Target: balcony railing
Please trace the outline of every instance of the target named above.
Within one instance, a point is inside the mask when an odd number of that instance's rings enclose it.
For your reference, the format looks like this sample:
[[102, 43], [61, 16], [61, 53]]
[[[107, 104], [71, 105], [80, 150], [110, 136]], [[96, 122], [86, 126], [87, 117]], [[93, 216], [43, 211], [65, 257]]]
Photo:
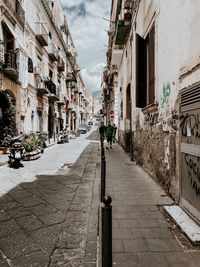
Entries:
[[50, 101], [58, 101], [59, 99], [57, 94], [57, 90], [56, 86], [51, 79], [46, 81], [45, 82], [45, 83], [47, 87], [49, 92], [48, 95]]
[[75, 85], [74, 92], [77, 93], [79, 92], [79, 86], [77, 85]]
[[57, 102], [58, 106], [64, 106], [65, 104], [65, 100], [64, 96], [61, 92], [61, 89], [59, 89], [58, 92], [58, 96], [59, 100]]
[[4, 0], [5, 3], [9, 8], [10, 9], [14, 11], [16, 7], [16, 0]]
[[22, 27], [24, 28], [25, 22], [25, 12], [18, 0], [16, 0], [16, 4], [15, 9], [17, 18]]
[[126, 43], [127, 37], [130, 31], [131, 27], [131, 20], [119, 20], [117, 24], [116, 32], [115, 37], [115, 45], [124, 45]]
[[64, 71], [65, 69], [65, 64], [63, 60], [61, 59], [60, 58], [57, 65], [58, 71]]
[[49, 58], [53, 61], [58, 61], [58, 51], [54, 44], [52, 42], [50, 45], [49, 43], [48, 52]]
[[1, 67], [4, 63], [5, 62], [4, 57], [4, 44], [0, 39], [0, 65]]
[[11, 51], [7, 51], [9, 52], [5, 53], [5, 57], [4, 72], [12, 78], [12, 79], [17, 80], [18, 78], [18, 74], [17, 57], [17, 52], [13, 50]]
[[48, 94], [48, 90], [47, 86], [45, 82], [46, 79], [40, 75], [36, 75], [36, 84], [37, 92], [41, 94]]
[[35, 30], [36, 38], [39, 42], [41, 46], [48, 46], [48, 34], [43, 24], [44, 23], [38, 22], [36, 22], [35, 25]]
[[76, 82], [77, 80], [75, 75], [73, 74], [75, 73], [70, 73], [66, 74], [66, 82]]
[[74, 89], [76, 88], [76, 82], [72, 81], [70, 84], [70, 87]]

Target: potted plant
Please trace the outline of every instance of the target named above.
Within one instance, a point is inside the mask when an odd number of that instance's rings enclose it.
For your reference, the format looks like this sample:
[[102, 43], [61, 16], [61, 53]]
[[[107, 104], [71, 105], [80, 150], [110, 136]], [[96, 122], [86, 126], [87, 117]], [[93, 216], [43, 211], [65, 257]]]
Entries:
[[6, 135], [5, 133], [5, 136], [3, 140], [2, 142], [1, 140], [1, 149], [3, 154], [6, 154], [7, 152], [7, 150], [10, 144], [12, 137], [11, 135]]
[[24, 145], [26, 152], [24, 154], [24, 160], [33, 160], [38, 159], [41, 155], [41, 149], [40, 144], [41, 146], [41, 141], [39, 136], [35, 134], [30, 134], [32, 135], [25, 136], [24, 140], [22, 142], [23, 146]]

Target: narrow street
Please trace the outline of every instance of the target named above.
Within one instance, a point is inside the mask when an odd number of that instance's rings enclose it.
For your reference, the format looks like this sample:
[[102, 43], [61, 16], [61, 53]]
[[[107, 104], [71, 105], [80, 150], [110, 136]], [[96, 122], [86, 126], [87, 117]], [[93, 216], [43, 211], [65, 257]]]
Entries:
[[[0, 200], [1, 213], [0, 214], [0, 247], [1, 255], [0, 266], [11, 266], [15, 267], [32, 266], [87, 266], [87, 261], [96, 263], [97, 233], [97, 218], [99, 199], [98, 195], [99, 185], [99, 178], [96, 174], [98, 170], [98, 144], [85, 139], [91, 132], [88, 133], [74, 140], [70, 140], [70, 144], [57, 145], [47, 149], [42, 159], [28, 164], [24, 163], [25, 167], [18, 170], [9, 169], [9, 174], [16, 186], [9, 190], [7, 194], [3, 195]], [[2, 175], [9, 167], [1, 167], [1, 179], [6, 179], [7, 176]], [[73, 157], [69, 155], [70, 151], [70, 145], [73, 147]], [[63, 155], [59, 158], [56, 157], [58, 152]], [[31, 175], [27, 175], [29, 169]], [[32, 175], [32, 182], [29, 180]], [[76, 157], [79, 158], [75, 163]], [[26, 180], [26, 174], [29, 181]]]
[[200, 267], [200, 50], [199, 46], [200, 40], [200, 2], [196, 0], [76, 0], [0, 0], [0, 267]]

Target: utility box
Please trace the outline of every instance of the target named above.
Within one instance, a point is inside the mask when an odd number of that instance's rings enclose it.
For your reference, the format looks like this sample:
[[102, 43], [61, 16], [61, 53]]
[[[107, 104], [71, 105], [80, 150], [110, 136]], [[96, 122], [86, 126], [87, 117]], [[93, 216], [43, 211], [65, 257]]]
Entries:
[[180, 106], [181, 110], [180, 119], [181, 157], [181, 175], [180, 198], [180, 203], [182, 207], [196, 219], [200, 223], [200, 85], [192, 87], [182, 91], [181, 96], [181, 101]]

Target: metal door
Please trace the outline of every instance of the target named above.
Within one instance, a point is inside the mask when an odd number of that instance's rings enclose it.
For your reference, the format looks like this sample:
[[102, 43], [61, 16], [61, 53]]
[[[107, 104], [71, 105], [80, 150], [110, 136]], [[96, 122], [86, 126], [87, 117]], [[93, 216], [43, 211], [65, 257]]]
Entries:
[[186, 89], [181, 94], [181, 103], [180, 107], [181, 109], [180, 124], [181, 146], [181, 175], [180, 198], [180, 202], [181, 206], [200, 222], [200, 84], [198, 86]]

